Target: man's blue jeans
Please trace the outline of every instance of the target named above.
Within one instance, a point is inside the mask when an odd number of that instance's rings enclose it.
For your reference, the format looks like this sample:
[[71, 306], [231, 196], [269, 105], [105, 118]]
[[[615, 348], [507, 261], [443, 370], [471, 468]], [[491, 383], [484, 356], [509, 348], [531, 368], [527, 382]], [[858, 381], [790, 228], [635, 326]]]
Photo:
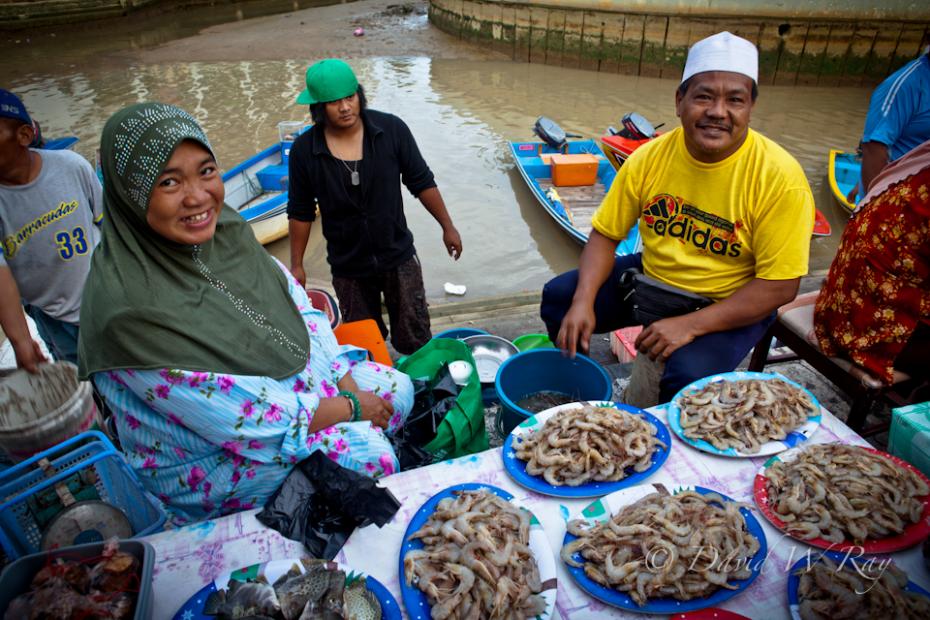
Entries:
[[36, 323], [39, 334], [48, 346], [56, 360], [68, 361], [77, 364], [77, 347], [79, 330], [78, 326], [54, 318], [34, 306], [25, 305], [26, 312]]
[[[732, 371], [746, 356], [776, 318], [773, 312], [769, 317], [750, 325], [729, 330], [707, 334], [676, 350], [668, 359], [660, 383], [660, 402], [668, 402], [682, 388], [696, 380], [713, 374]], [[620, 273], [632, 267], [642, 269], [641, 254], [616, 257], [614, 268], [607, 280], [598, 291], [594, 305], [596, 321], [594, 333], [604, 333], [637, 324], [633, 318], [632, 302], [624, 298], [627, 291], [619, 285]], [[555, 343], [563, 317], [569, 309], [578, 281], [578, 271], [574, 270], [560, 275], [549, 281], [543, 289], [540, 314], [547, 327], [550, 339]]]

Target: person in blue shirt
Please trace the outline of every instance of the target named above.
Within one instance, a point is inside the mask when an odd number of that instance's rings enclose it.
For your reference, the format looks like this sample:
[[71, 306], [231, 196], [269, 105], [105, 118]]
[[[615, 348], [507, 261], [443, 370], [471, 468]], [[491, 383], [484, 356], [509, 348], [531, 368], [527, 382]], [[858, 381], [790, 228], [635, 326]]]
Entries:
[[872, 181], [885, 165], [896, 160], [930, 138], [930, 46], [918, 58], [906, 64], [882, 82], [876, 89], [871, 98], [860, 146], [862, 154], [861, 176], [859, 186], [855, 189], [857, 202], [867, 193]]

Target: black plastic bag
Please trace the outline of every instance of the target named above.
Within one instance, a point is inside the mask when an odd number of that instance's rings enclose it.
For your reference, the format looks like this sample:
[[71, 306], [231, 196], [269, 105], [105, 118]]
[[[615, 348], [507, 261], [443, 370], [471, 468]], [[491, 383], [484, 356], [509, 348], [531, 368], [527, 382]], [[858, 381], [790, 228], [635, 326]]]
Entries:
[[452, 379], [448, 370], [448, 364], [443, 364], [434, 379], [427, 378], [413, 379], [415, 393], [413, 407], [404, 424], [397, 432], [388, 436], [398, 458], [401, 472], [434, 463], [435, 456], [422, 448], [435, 438], [438, 428], [447, 413], [454, 407], [461, 388]]
[[295, 467], [278, 490], [271, 496], [261, 512], [255, 516], [261, 523], [276, 530], [289, 539], [303, 542], [313, 557], [332, 560], [356, 528], [374, 524], [379, 527], [390, 521], [399, 508], [400, 503], [389, 490], [379, 487], [373, 479], [338, 465], [320, 451], [315, 451]]

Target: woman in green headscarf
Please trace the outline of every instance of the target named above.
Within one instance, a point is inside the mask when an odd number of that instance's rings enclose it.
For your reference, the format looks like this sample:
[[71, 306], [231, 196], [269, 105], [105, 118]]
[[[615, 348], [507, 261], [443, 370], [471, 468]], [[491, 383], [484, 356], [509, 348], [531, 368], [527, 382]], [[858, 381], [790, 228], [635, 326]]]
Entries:
[[258, 244], [245, 220], [223, 203], [224, 188], [210, 144], [194, 118], [175, 106], [154, 103], [129, 106], [113, 116], [104, 127], [101, 150], [104, 184], [104, 238], [94, 254], [82, 302], [79, 365], [82, 378], [91, 378], [113, 412], [124, 451], [145, 485], [170, 508], [177, 521], [206, 518], [259, 505], [280, 485], [293, 464], [320, 448], [342, 465], [375, 476], [396, 472], [399, 463], [382, 431], [399, 428], [412, 405], [413, 392], [409, 377], [388, 367], [366, 361], [363, 350], [338, 345], [325, 315], [312, 307], [303, 288]]

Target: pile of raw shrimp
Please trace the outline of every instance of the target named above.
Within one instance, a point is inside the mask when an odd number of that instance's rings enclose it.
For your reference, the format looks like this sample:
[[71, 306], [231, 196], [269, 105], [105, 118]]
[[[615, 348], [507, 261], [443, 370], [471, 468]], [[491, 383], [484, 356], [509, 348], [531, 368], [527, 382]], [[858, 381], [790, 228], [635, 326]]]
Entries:
[[657, 428], [642, 417], [614, 408], [586, 406], [561, 412], [549, 418], [541, 428], [518, 437], [513, 446], [518, 459], [527, 461], [526, 470], [530, 475], [541, 476], [550, 484], [556, 486], [576, 486], [591, 481], [617, 481], [626, 477], [628, 467], [637, 472], [646, 471], [651, 465], [654, 451], [668, 447], [656, 438]]
[[531, 514], [488, 491], [457, 491], [457, 497], [442, 499], [428, 520], [411, 538], [423, 540], [424, 548], [408, 551], [404, 558], [404, 577], [408, 585], [414, 584], [428, 596], [432, 620], [534, 617], [545, 612], [546, 606], [536, 560], [528, 545]]
[[780, 379], [729, 380], [708, 382], [702, 389], [689, 391], [682, 395], [676, 403], [680, 410], [680, 425], [686, 438], [705, 440], [719, 450], [733, 449], [750, 454], [757, 453], [766, 441], [784, 439], [788, 433], [805, 423], [808, 418], [817, 414], [818, 409], [805, 391]]
[[872, 620], [876, 618], [885, 618], [897, 620], [923, 620], [930, 617], [930, 598], [904, 589], [908, 582], [906, 574], [891, 564], [877, 563], [862, 563], [852, 566], [850, 561], [843, 566], [839, 566], [824, 555], [808, 568], [798, 570], [799, 580], [798, 594], [799, 600], [799, 613], [802, 620], [833, 620], [839, 618], [854, 620]]
[[927, 482], [912, 471], [902, 468], [889, 459], [860, 447], [840, 444], [823, 444], [807, 447], [793, 460], [776, 462], [765, 470], [769, 503], [779, 518], [786, 522], [788, 532], [802, 539], [821, 538], [834, 543], [850, 540], [858, 543], [870, 538], [880, 538], [902, 533], [905, 527], [920, 520], [924, 507], [924, 499], [930, 492]]
[[[581, 567], [590, 579], [602, 585], [628, 594], [636, 604], [642, 606], [651, 598], [672, 598], [684, 600], [708, 596], [719, 588], [736, 589], [729, 581], [750, 578], [753, 558], [760, 547], [758, 540], [747, 531], [746, 523], [737, 503], [724, 500], [715, 494], [702, 495], [692, 491], [684, 491], [674, 495], [653, 493], [624, 508], [605, 521], [593, 525], [582, 519], [569, 522], [568, 531], [578, 538], [562, 547], [561, 559], [570, 566]], [[580, 554], [584, 561], [575, 560], [575, 554]]]

